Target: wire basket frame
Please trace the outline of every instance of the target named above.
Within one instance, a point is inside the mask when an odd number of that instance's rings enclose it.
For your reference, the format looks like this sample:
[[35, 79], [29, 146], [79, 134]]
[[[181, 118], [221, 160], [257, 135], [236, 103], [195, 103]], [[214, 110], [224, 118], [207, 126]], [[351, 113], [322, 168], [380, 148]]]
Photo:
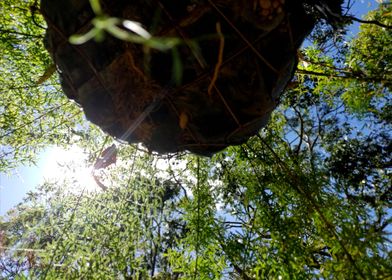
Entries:
[[[318, 20], [314, 13], [322, 1], [264, 0], [175, 1], [171, 0], [129, 1], [101, 1], [105, 13], [114, 17], [140, 22], [155, 37], [179, 37], [182, 43], [175, 48], [180, 60], [174, 61], [171, 51], [165, 52], [147, 48], [141, 45], [122, 41], [108, 35], [102, 42], [90, 41], [82, 45], [69, 44], [69, 35], [87, 33], [91, 26], [91, 21], [95, 16], [87, 0], [50, 1], [42, 0], [41, 9], [47, 23], [46, 46], [58, 68], [64, 93], [83, 107], [87, 119], [96, 124], [108, 134], [131, 143], [142, 143], [151, 150], [160, 153], [172, 153], [186, 150], [208, 156], [229, 146], [243, 143], [267, 124], [272, 112], [279, 102], [280, 95], [293, 75], [297, 64], [297, 50]], [[179, 61], [181, 65], [181, 81], [175, 81], [172, 69]], [[340, 0], [336, 2], [330, 10], [340, 10]]]

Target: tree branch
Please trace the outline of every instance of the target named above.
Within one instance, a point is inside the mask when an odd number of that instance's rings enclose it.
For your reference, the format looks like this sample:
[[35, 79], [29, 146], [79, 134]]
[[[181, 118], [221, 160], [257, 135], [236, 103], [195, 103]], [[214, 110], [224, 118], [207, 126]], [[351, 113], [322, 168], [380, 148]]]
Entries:
[[353, 21], [354, 21], [365, 24], [371, 24], [376, 25], [383, 28], [392, 29], [392, 27], [391, 25], [387, 25], [380, 22], [376, 20], [364, 20], [357, 18], [353, 16], [343, 16], [343, 18], [352, 20]]
[[295, 152], [298, 158], [301, 150], [302, 142], [303, 144], [304, 130], [304, 121], [301, 114], [300, 113], [294, 106], [293, 109], [297, 115], [300, 121], [300, 130], [299, 141], [298, 146]]
[[11, 30], [4, 29], [0, 29], [0, 34], [11, 34], [18, 35], [26, 37], [37, 38], [42, 39], [45, 37], [42, 35], [31, 34], [27, 33], [19, 32]]

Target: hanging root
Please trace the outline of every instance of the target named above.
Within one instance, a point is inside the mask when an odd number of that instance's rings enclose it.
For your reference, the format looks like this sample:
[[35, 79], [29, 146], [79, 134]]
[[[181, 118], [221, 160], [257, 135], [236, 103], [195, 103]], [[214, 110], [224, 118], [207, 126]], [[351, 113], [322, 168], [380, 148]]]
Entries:
[[222, 65], [224, 48], [225, 40], [223, 35], [221, 31], [221, 26], [219, 22], [216, 23], [216, 28], [217, 32], [220, 42], [219, 47], [218, 58], [211, 81], [208, 88], [208, 95], [211, 95], [213, 89], [218, 78], [219, 72]]

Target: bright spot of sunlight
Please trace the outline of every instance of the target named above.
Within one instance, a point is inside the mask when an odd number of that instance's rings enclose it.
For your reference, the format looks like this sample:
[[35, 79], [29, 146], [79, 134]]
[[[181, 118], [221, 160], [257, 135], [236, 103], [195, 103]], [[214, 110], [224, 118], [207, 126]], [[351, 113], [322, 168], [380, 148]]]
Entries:
[[87, 154], [79, 147], [73, 146], [68, 149], [64, 149], [59, 147], [53, 147], [49, 149], [42, 170], [42, 175], [44, 179], [50, 181], [67, 182], [70, 187], [70, 191], [85, 191], [90, 192], [97, 191], [99, 188], [92, 175], [92, 167], [87, 165]]

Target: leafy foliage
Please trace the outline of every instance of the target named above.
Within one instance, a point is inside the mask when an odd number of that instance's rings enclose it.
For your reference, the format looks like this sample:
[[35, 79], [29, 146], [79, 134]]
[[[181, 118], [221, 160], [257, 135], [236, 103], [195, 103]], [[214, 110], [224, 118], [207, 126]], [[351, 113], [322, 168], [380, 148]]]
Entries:
[[82, 122], [80, 110], [72, 103], [68, 101], [62, 93], [56, 75], [47, 78], [42, 83], [38, 83], [47, 70], [51, 68], [51, 61], [43, 45], [44, 23], [38, 12], [31, 7], [32, 3], [28, 1], [15, 2], [6, 0], [0, 4], [0, 9], [2, 16], [0, 20], [0, 46], [2, 53], [0, 60], [0, 90], [1, 94], [0, 103], [0, 171], [6, 171], [22, 163], [34, 161], [36, 153], [49, 144], [63, 145], [72, 143], [72, 129], [76, 130], [76, 125]]
[[[351, 42], [350, 49], [346, 59], [346, 63], [351, 72], [361, 78], [351, 81], [352, 84], [346, 84], [347, 90], [343, 97], [353, 109], [362, 113], [371, 112], [377, 112], [377, 106], [387, 106], [391, 102], [389, 94], [392, 87], [392, 71], [390, 63], [392, 60], [392, 54], [389, 47], [392, 43], [392, 29], [370, 24], [365, 24], [361, 26], [361, 30], [358, 37]], [[370, 12], [365, 19], [378, 21], [387, 25], [392, 25], [391, 15], [392, 9], [391, 5], [380, 5], [380, 9]]]
[[[100, 176], [107, 190], [90, 193], [74, 178], [61, 182], [46, 182], [0, 220], [0, 263], [1, 277], [13, 279], [33, 278], [52, 279], [74, 278], [109, 279], [358, 279], [388, 279], [392, 276], [391, 211], [392, 200], [391, 185], [390, 62], [390, 29], [367, 24], [363, 26], [358, 36], [347, 44], [336, 44], [337, 52], [332, 53], [315, 44], [302, 51], [300, 68], [291, 87], [287, 89], [268, 127], [244, 145], [229, 148], [212, 158], [202, 158], [189, 155], [158, 156], [147, 153], [137, 146], [120, 146], [116, 165], [100, 170]], [[75, 143], [83, 147], [90, 156], [88, 164], [93, 165], [99, 151], [112, 140], [83, 122], [78, 109], [61, 95], [56, 77], [51, 77], [42, 84], [36, 83], [51, 63], [41, 45], [43, 30], [35, 24], [44, 25], [37, 14], [32, 21], [28, 2], [6, 1], [0, 3], [6, 17], [0, 21], [1, 27], [0, 47], [5, 50], [2, 55], [0, 81], [2, 96], [0, 100], [1, 170], [9, 170], [18, 164], [34, 159], [35, 152], [49, 144], [66, 145]], [[383, 5], [372, 13], [368, 17], [390, 24], [390, 6]]]

